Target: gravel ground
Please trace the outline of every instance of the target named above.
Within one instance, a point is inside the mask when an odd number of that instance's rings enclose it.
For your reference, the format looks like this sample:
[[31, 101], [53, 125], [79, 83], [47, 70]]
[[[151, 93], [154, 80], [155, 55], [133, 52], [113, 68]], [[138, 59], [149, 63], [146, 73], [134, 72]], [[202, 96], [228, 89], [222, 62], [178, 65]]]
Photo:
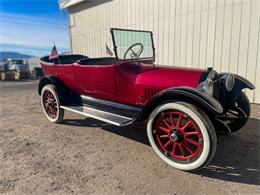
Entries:
[[229, 137], [218, 136], [218, 148], [215, 157], [209, 166], [196, 173], [190, 173], [176, 170], [168, 166], [157, 157], [148, 143], [145, 130], [139, 127], [118, 128], [92, 119], [83, 117], [66, 111], [63, 124], [53, 124], [47, 121], [41, 109], [39, 96], [37, 94], [37, 82], [0, 82], [0, 173], [0, 192], [10, 194], [45, 194], [49, 193], [62, 194], [78, 193], [111, 194], [138, 194], [142, 193], [157, 194], [260, 194], [259, 152], [260, 110], [260, 105], [253, 105], [253, 114], [247, 125], [240, 131]]

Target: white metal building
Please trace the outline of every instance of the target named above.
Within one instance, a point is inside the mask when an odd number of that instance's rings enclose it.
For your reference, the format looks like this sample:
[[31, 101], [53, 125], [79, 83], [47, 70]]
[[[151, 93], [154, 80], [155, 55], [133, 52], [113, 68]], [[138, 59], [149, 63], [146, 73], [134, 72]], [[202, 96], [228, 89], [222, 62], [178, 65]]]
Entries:
[[212, 67], [220, 72], [231, 72], [239, 74], [245, 77], [255, 84], [256, 88], [255, 92], [247, 91], [248, 96], [252, 102], [260, 103], [260, 0], [60, 0], [60, 8], [67, 9], [69, 14], [69, 26], [71, 46], [72, 53], [81, 53], [91, 57], [106, 56], [106, 43], [112, 50], [112, 44], [110, 32], [110, 27], [149, 30], [153, 31], [154, 39], [156, 50], [156, 62], [161, 64], [177, 66], [198, 67]]

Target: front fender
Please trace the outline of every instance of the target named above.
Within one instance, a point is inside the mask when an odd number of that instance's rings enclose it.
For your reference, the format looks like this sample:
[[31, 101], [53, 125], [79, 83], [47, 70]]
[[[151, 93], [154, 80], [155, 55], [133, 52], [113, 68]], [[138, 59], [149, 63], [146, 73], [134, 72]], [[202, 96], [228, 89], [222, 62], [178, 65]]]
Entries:
[[177, 87], [175, 88], [171, 88], [164, 90], [157, 94], [145, 105], [141, 114], [140, 115], [140, 120], [144, 120], [148, 118], [151, 111], [160, 104], [164, 102], [175, 101], [181, 101], [185, 102], [190, 103], [202, 109], [208, 113], [215, 114], [221, 113], [223, 112], [223, 108], [222, 106], [217, 100], [210, 96], [197, 90], [197, 89], [189, 87]]
[[[236, 102], [239, 92], [243, 89], [247, 89], [247, 88], [251, 90], [255, 89], [255, 86], [248, 80], [247, 79], [235, 74], [234, 73], [235, 78], [235, 82], [233, 88], [230, 92], [226, 91], [224, 88], [221, 89], [221, 86], [218, 90], [222, 91], [222, 95], [221, 96], [223, 97], [221, 101], [221, 103], [224, 108], [225, 109], [234, 104], [234, 102]], [[220, 73], [219, 75], [221, 76], [227, 73]], [[217, 99], [221, 99], [219, 96]]]
[[234, 85], [235, 90], [239, 92], [240, 91], [243, 89], [247, 88], [252, 90], [255, 89], [255, 86], [248, 80], [247, 79], [235, 74], [234, 77], [235, 75], [235, 87]]
[[[252, 90], [256, 88], [255, 87], [250, 81], [243, 77], [239, 75], [235, 74], [233, 74], [235, 78], [235, 81], [234, 86], [231, 92], [233, 92], [237, 93], [241, 91], [243, 89], [247, 88]], [[218, 74], [220, 78], [222, 76], [229, 73], [219, 73], [220, 74]]]

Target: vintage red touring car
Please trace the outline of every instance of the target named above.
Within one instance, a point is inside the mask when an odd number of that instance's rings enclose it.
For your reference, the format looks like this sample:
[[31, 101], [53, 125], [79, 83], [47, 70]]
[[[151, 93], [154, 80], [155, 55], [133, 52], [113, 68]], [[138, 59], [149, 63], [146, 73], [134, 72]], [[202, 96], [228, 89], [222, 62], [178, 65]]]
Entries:
[[61, 55], [50, 61], [48, 56], [41, 57], [41, 63], [45, 76], [39, 81], [38, 90], [45, 115], [51, 122], [58, 123], [62, 121], [64, 114], [64, 110], [70, 111], [100, 120], [118, 126], [124, 126], [143, 121], [147, 121], [147, 133], [151, 146], [159, 157], [169, 165], [178, 169], [189, 171], [201, 168], [209, 163], [215, 154], [217, 143], [216, 133], [224, 133], [228, 135], [240, 129], [247, 121], [250, 115], [250, 104], [246, 95], [242, 90], [246, 88], [255, 89], [251, 82], [240, 76], [228, 73], [218, 73], [211, 68], [205, 69], [196, 69], [171, 66], [163, 66], [155, 64], [155, 51], [152, 36], [152, 32], [120, 29], [111, 29], [112, 38], [114, 47], [115, 57], [90, 58], [83, 55]]

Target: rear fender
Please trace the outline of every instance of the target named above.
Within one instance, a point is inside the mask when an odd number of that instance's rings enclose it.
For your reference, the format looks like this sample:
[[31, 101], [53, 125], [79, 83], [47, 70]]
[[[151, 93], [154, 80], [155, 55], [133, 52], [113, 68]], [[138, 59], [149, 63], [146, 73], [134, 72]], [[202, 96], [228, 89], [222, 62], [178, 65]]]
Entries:
[[64, 88], [65, 85], [64, 84], [61, 80], [53, 76], [45, 76], [39, 81], [38, 88], [38, 94], [41, 95], [41, 93], [42, 89], [45, 85], [50, 84], [54, 85], [59, 92], [60, 90], [60, 93], [62, 93], [62, 89], [60, 88]]
[[148, 118], [150, 113], [159, 105], [166, 102], [175, 101], [181, 101], [193, 104], [205, 111], [206, 113], [211, 114], [218, 114], [223, 112], [223, 109], [221, 105], [217, 100], [212, 97], [207, 95], [204, 93], [202, 93], [196, 89], [189, 87], [175, 87], [177, 88], [172, 88], [164, 90], [154, 96], [144, 107], [140, 115], [138, 120], [140, 121], [145, 120]]
[[42, 88], [46, 85], [49, 84], [53, 84], [53, 83], [49, 77], [45, 76], [43, 77], [39, 80], [38, 87], [38, 95], [41, 95]]
[[71, 101], [79, 103], [80, 99], [77, 95], [70, 90], [64, 83], [63, 81], [56, 77], [52, 76], [45, 76], [39, 81], [38, 88], [38, 94], [41, 95], [41, 93], [42, 89], [45, 85], [50, 84], [54, 85], [57, 91], [61, 104], [62, 105], [67, 105], [71, 103]]

